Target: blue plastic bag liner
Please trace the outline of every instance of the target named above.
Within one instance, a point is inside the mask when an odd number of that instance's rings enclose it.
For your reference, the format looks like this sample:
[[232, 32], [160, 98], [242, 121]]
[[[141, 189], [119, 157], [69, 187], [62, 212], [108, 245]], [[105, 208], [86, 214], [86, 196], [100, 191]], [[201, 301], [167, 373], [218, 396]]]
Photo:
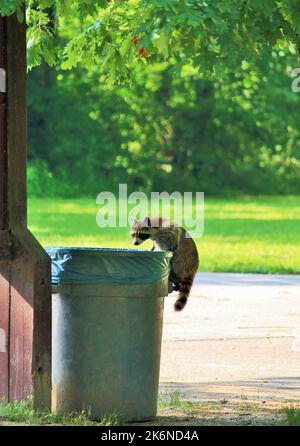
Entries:
[[90, 248], [54, 247], [44, 248], [51, 258], [52, 285], [63, 284], [112, 284], [119, 285], [124, 284], [129, 285], [146, 284], [158, 282], [170, 274], [170, 262], [172, 257], [172, 253], [167, 251], [151, 251], [139, 249]]

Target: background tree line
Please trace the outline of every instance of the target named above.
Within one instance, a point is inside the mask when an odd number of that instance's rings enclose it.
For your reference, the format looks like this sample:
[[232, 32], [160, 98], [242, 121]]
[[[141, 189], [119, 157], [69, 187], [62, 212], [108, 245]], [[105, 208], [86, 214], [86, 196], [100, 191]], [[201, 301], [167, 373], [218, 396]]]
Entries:
[[28, 67], [33, 68], [29, 76], [29, 192], [33, 194], [71, 196], [95, 194], [104, 189], [114, 190], [119, 182], [127, 182], [132, 189], [150, 190], [201, 190], [214, 195], [238, 193], [298, 193], [300, 188], [300, 162], [298, 109], [299, 95], [291, 91], [291, 79], [288, 75], [296, 65], [300, 44], [300, 10], [297, 0], [141, 0], [1, 0], [0, 15], [9, 15], [16, 12], [19, 20], [23, 20], [25, 2], [28, 28]]
[[255, 66], [240, 57], [234, 68], [201, 74], [189, 64], [177, 67], [175, 62], [156, 62], [152, 64], [134, 64], [130, 81], [117, 85], [109, 82], [98, 66], [74, 68], [66, 71], [43, 64], [29, 73], [29, 193], [46, 196], [75, 196], [94, 195], [104, 189], [115, 190], [119, 183], [126, 182], [134, 190], [199, 190], [215, 195], [238, 193], [261, 194], [300, 193], [299, 95], [291, 91], [291, 78], [289, 74], [297, 59], [287, 51], [269, 49]]

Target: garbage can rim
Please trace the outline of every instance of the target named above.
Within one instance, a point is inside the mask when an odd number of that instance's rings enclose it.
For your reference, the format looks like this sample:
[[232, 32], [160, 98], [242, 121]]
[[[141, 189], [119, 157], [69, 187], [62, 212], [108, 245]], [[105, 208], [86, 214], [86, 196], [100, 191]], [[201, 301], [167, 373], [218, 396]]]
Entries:
[[78, 247], [58, 246], [48, 246], [44, 248], [47, 252], [51, 250], [57, 250], [80, 251], [84, 252], [85, 251], [97, 252], [106, 253], [117, 253], [121, 254], [122, 253], [135, 254], [135, 253], [139, 254], [143, 253], [144, 254], [149, 254], [154, 255], [158, 253], [172, 253], [171, 251], [161, 250], [157, 249], [153, 251], [141, 248], [111, 248], [101, 247], [103, 248], [95, 247]]

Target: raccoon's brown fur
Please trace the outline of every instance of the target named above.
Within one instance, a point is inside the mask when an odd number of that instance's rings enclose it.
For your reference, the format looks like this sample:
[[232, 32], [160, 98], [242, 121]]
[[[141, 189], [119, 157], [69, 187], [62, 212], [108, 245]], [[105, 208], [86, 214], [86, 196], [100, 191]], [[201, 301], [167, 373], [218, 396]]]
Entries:
[[176, 311], [182, 311], [187, 302], [194, 279], [196, 273], [199, 265], [199, 259], [196, 245], [193, 239], [187, 235], [186, 230], [175, 223], [161, 218], [153, 218], [145, 217], [142, 221], [132, 220], [131, 225], [131, 234], [134, 244], [139, 245], [149, 238], [153, 243], [153, 249], [157, 248], [164, 250], [173, 251], [173, 256], [171, 266], [170, 281], [172, 282], [174, 290], [179, 291], [179, 296], [175, 303], [174, 307]]

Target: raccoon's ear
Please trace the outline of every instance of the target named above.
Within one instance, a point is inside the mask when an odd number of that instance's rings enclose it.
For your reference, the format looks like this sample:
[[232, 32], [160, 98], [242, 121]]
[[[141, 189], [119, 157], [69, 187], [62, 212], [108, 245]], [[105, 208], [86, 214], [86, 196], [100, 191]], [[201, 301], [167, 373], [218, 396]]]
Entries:
[[142, 222], [142, 226], [147, 227], [151, 227], [151, 221], [149, 217], [148, 216], [144, 218]]
[[139, 223], [138, 222], [135, 218], [131, 216], [130, 221], [131, 226], [135, 226]]

